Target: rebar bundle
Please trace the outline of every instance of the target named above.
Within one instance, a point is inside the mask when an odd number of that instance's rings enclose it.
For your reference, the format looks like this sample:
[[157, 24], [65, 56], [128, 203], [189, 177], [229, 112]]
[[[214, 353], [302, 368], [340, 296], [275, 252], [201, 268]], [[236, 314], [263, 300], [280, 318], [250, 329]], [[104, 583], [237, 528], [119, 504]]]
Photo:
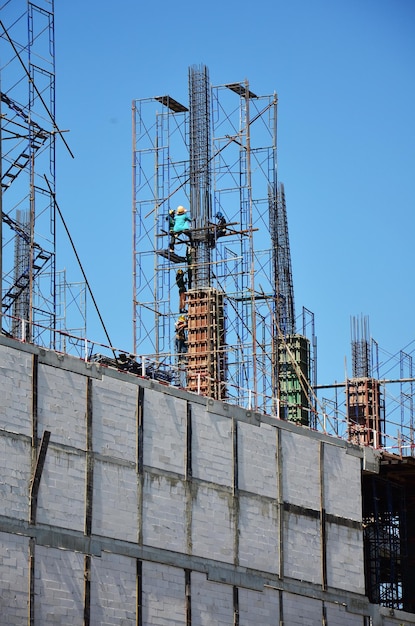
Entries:
[[211, 211], [210, 138], [210, 88], [208, 70], [205, 66], [198, 67], [194, 66], [189, 69], [190, 132], [190, 207], [192, 222], [193, 257], [192, 261], [195, 268], [193, 276], [194, 280], [193, 284], [194, 288], [205, 288], [210, 286], [210, 250], [209, 243]]

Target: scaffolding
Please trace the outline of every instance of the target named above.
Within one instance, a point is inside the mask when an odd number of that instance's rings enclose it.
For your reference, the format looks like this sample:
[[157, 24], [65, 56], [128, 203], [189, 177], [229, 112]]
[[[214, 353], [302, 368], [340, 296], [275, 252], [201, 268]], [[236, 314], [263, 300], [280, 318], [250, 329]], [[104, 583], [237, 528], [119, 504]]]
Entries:
[[415, 456], [414, 416], [415, 376], [415, 371], [412, 356], [401, 349], [399, 353], [400, 399], [400, 433], [402, 433], [404, 438], [402, 444], [410, 448], [412, 456]]
[[58, 136], [68, 148], [64, 138], [55, 121], [55, 63], [54, 0], [39, 0], [35, 3], [29, 1], [9, 0], [2, 9], [0, 41], [1, 76], [0, 113], [1, 190], [0, 215], [1, 331], [11, 336], [58, 350], [72, 351], [60, 330], [86, 334], [86, 311], [85, 286], [66, 281], [66, 273], [56, 269], [57, 238], [56, 223], [57, 206], [56, 201], [55, 143]]
[[[174, 323], [179, 311], [175, 274], [181, 268], [188, 281], [186, 297], [188, 354], [186, 358], [187, 388], [218, 398], [226, 398], [243, 406], [275, 414], [277, 410], [278, 376], [278, 314], [282, 299], [278, 300], [277, 271], [276, 246], [277, 230], [280, 226], [277, 208], [285, 199], [284, 190], [277, 182], [277, 95], [258, 96], [250, 88], [248, 80], [211, 87], [206, 66], [191, 66], [189, 70], [189, 106], [168, 95], [133, 101], [133, 312], [134, 350], [172, 368], [183, 368], [183, 356], [178, 357], [174, 350]], [[174, 239], [174, 246], [170, 246], [169, 215], [179, 205], [186, 206], [192, 220], [191, 243], [184, 232]], [[200, 339], [203, 328], [214, 317], [214, 325], [205, 328], [205, 336]], [[198, 310], [209, 311], [208, 318], [198, 317]], [[291, 266], [284, 263], [291, 281]]]
[[53, 345], [53, 335], [40, 330], [40, 325], [55, 329], [55, 207], [54, 203], [55, 181], [55, 78], [53, 1], [44, 1], [35, 3], [9, 2], [2, 19], [8, 19], [7, 29], [2, 22], [1, 45], [1, 175], [3, 240], [2, 251], [2, 312], [8, 314], [3, 319], [3, 330], [14, 336], [18, 317], [26, 321], [25, 339], [48, 346]]
[[[316, 397], [320, 389], [333, 389], [335, 398], [318, 398], [318, 403], [326, 417], [327, 432], [344, 438], [353, 443], [360, 445], [367, 445], [393, 453], [415, 457], [414, 430], [414, 387], [415, 381], [412, 355], [401, 350], [396, 354], [387, 354], [387, 358], [381, 361], [379, 344], [370, 336], [368, 317], [351, 317], [351, 333], [352, 377], [345, 377], [345, 382], [322, 385], [315, 384]], [[343, 404], [339, 399], [338, 390], [342, 390], [344, 399]], [[399, 393], [393, 392], [393, 385], [399, 386]]]

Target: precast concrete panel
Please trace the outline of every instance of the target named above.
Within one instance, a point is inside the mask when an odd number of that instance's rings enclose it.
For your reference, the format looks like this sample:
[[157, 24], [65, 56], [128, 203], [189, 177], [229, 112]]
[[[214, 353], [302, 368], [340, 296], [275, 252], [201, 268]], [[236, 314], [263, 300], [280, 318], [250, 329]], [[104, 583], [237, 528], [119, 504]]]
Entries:
[[277, 574], [279, 573], [279, 556], [278, 505], [276, 501], [253, 496], [245, 496], [241, 494], [239, 498], [239, 524], [238, 528], [239, 542], [239, 565]]
[[196, 572], [192, 572], [191, 579], [191, 596], [192, 626], [228, 626], [234, 623], [233, 588], [229, 585], [224, 585], [217, 583], [208, 581], [205, 575]]
[[230, 493], [212, 486], [200, 484], [195, 489], [192, 512], [192, 537], [193, 555], [209, 558], [228, 563], [234, 562], [235, 527], [237, 519], [236, 501]]
[[326, 543], [327, 547], [327, 580], [328, 586], [345, 589], [351, 592], [365, 594], [363, 547], [363, 538], [361, 529], [332, 523], [327, 523], [327, 539]]
[[283, 597], [283, 618], [282, 623], [286, 626], [317, 626], [323, 624], [323, 605], [321, 601], [316, 599], [302, 596], [301, 595], [284, 592]]
[[122, 459], [135, 463], [137, 456], [137, 386], [128, 382], [112, 378], [108, 376], [103, 376], [102, 380], [93, 380], [92, 404], [93, 426], [92, 431], [94, 451], [100, 454]]
[[134, 465], [125, 465], [104, 460], [95, 459], [93, 474], [94, 476], [92, 524], [92, 533], [134, 542], [138, 540], [138, 500], [137, 473]]
[[263, 423], [260, 427], [254, 427], [239, 421], [237, 426], [238, 438], [238, 487], [240, 490], [249, 491], [259, 495], [274, 498], [278, 498], [277, 461], [277, 445], [276, 428]]
[[91, 588], [90, 625], [121, 626], [135, 626], [137, 609], [137, 570], [136, 559], [104, 552], [99, 558], [93, 558], [91, 564]]
[[[141, 626], [185, 625], [191, 613], [191, 626], [232, 624], [265, 626], [282, 623], [286, 626], [316, 626], [326, 618], [328, 626], [361, 626], [370, 611], [373, 626], [415, 625], [414, 617], [394, 610], [394, 615], [370, 604], [364, 594], [363, 531], [361, 525], [361, 449], [259, 414], [254, 417], [239, 407], [226, 408], [190, 393], [152, 381], [83, 363], [77, 359], [16, 342], [16, 349], [9, 348], [12, 340], [0, 336], [0, 625], [15, 626], [30, 622], [36, 626], [82, 624], [85, 610], [91, 624], [134, 625], [141, 619]], [[46, 429], [51, 433], [43, 464], [39, 463], [38, 490], [29, 501], [40, 439]], [[29, 524], [30, 503], [33, 516]]]
[[38, 410], [38, 433], [40, 437], [44, 430], [51, 431], [51, 436], [55, 442], [81, 448], [85, 448], [86, 382], [86, 377], [66, 369], [62, 369], [39, 363], [38, 368], [38, 390], [37, 394]]
[[221, 485], [231, 486], [233, 482], [233, 452], [232, 419], [206, 411], [204, 406], [193, 404], [192, 409], [192, 473], [193, 477]]
[[381, 616], [382, 616], [378, 623], [384, 626], [410, 626], [415, 624], [415, 619], [413, 615], [403, 611], [398, 610], [390, 609], [386, 607], [380, 607]]
[[362, 615], [358, 615], [347, 611], [347, 607], [339, 604], [334, 604], [325, 602], [324, 606], [326, 615], [326, 618], [328, 626], [362, 626]]
[[186, 443], [186, 422], [187, 406], [185, 401], [174, 396], [150, 389], [146, 389], [144, 397], [144, 441], [143, 445], [144, 453], [143, 461], [145, 466], [153, 467], [163, 470], [176, 472], [184, 476]]
[[[70, 624], [79, 624], [79, 617], [83, 614], [84, 600], [84, 556], [79, 553], [60, 550], [36, 545], [34, 556], [35, 570], [34, 606], [35, 626], [66, 626]], [[57, 602], [57, 593], [59, 598]]]
[[32, 355], [20, 350], [0, 345], [0, 429], [31, 436], [32, 375]]
[[183, 626], [186, 624], [185, 601], [186, 596], [185, 581], [185, 574], [183, 569], [168, 566], [156, 563], [143, 562], [142, 565], [142, 618], [142, 626]]
[[191, 522], [187, 519], [186, 510], [185, 485], [182, 481], [175, 477], [167, 475], [158, 475], [146, 473], [144, 481], [142, 519], [143, 545], [154, 546], [183, 553], [187, 551], [186, 542], [188, 526]]
[[56, 447], [50, 442], [47, 452], [39, 489], [36, 518], [38, 523], [52, 525], [81, 531], [84, 529], [85, 511], [85, 455], [76, 450], [61, 449]]
[[282, 486], [283, 500], [299, 506], [319, 510], [321, 505], [320, 500], [320, 495], [321, 491], [320, 484], [319, 455], [319, 442], [306, 434], [301, 432], [297, 433], [281, 430], [282, 468]]
[[322, 584], [321, 544], [320, 529], [320, 520], [318, 519], [295, 513], [288, 511], [284, 511], [283, 537], [284, 555], [284, 575], [293, 578], [317, 584]]
[[239, 603], [239, 626], [251, 626], [255, 624], [258, 626], [278, 626], [279, 622], [279, 594], [276, 589], [264, 588], [264, 592], [258, 592], [251, 590], [243, 589], [239, 589], [238, 597]]
[[31, 455], [31, 451], [30, 442], [26, 439], [21, 439], [2, 433], [0, 436], [0, 514], [12, 518], [23, 520], [27, 520], [29, 515], [29, 503], [28, 492], [31, 476], [31, 467], [30, 463]]
[[327, 513], [354, 520], [362, 521], [361, 471], [361, 459], [351, 454], [347, 454], [346, 450], [340, 451], [336, 445], [324, 444], [324, 500]]
[[0, 532], [0, 624], [10, 626], [22, 626], [22, 624], [27, 624], [28, 616], [28, 599], [27, 592], [29, 584], [28, 557], [29, 549], [28, 551], [29, 540], [27, 537]]

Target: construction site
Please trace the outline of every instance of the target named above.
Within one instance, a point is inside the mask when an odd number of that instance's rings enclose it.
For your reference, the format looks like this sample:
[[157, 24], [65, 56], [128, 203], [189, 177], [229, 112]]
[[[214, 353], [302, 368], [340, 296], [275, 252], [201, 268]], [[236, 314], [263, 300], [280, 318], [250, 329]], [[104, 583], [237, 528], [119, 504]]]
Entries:
[[289, 236], [289, 212], [284, 184], [278, 177], [277, 140], [278, 94], [259, 95], [248, 80], [214, 85], [205, 64], [188, 66], [188, 99], [182, 103], [172, 94], [132, 99], [132, 346], [116, 346], [87, 337], [86, 300], [94, 298], [86, 276], [75, 283], [57, 264], [57, 222], [62, 223], [77, 257], [56, 193], [56, 141], [72, 150], [56, 121], [54, 8], [51, 0], [24, 3], [12, 0], [11, 23], [0, 22], [1, 274], [0, 383], [0, 622], [6, 626], [74, 624], [199, 625], [244, 625], [404, 626], [415, 623], [415, 508], [414, 371], [412, 354], [400, 350], [396, 359], [397, 376], [385, 376], [379, 369], [379, 346], [370, 334], [368, 317], [351, 317], [351, 377], [341, 382], [319, 385], [314, 313], [305, 307], [296, 311]]

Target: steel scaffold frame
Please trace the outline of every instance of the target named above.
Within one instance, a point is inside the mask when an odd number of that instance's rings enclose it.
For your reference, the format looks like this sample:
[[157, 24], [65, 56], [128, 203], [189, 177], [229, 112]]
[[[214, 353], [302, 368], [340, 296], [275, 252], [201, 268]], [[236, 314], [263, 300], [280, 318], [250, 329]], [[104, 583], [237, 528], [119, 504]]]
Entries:
[[41, 0], [35, 4], [28, 2], [23, 10], [21, 2], [11, 1], [2, 17], [10, 22], [1, 34], [1, 98], [2, 178], [1, 182], [3, 235], [2, 248], [2, 311], [8, 315], [3, 318], [3, 329], [12, 335], [17, 333], [17, 318], [23, 317], [26, 321], [24, 334], [26, 339], [42, 345], [54, 347], [54, 332], [40, 329], [40, 325], [49, 329], [55, 328], [56, 318], [55, 221], [56, 214], [54, 201], [55, 185], [55, 57], [53, 0]]
[[[199, 256], [192, 272], [209, 278], [209, 286], [224, 296], [226, 339], [224, 362], [226, 366], [226, 397], [239, 405], [275, 414], [278, 410], [275, 395], [275, 337], [276, 293], [269, 216], [269, 189], [277, 190], [277, 95], [258, 96], [251, 91], [248, 81], [209, 87], [211, 146], [209, 159], [210, 179], [202, 184], [213, 196], [206, 200], [214, 242], [209, 252], [209, 272], [204, 265], [206, 261]], [[168, 211], [184, 204], [193, 214], [194, 190], [190, 155], [194, 130], [190, 127], [191, 107], [168, 95], [133, 101], [133, 321], [134, 351], [169, 367], [177, 366], [174, 350], [174, 322], [178, 312], [178, 298], [174, 276], [177, 269], [188, 270], [188, 249], [185, 241], [176, 243], [173, 254], [168, 251]], [[226, 236], [216, 236], [215, 217], [217, 213], [224, 214], [227, 223]], [[194, 81], [189, 81], [189, 103], [194, 97]], [[195, 237], [207, 225], [200, 223], [197, 227]]]
[[66, 270], [60, 271], [56, 268], [57, 244], [56, 218], [58, 210], [56, 199], [56, 135], [61, 139], [69, 153], [73, 156], [55, 119], [55, 51], [54, 0], [40, 0], [36, 3], [10, 0], [2, 6], [0, 43], [1, 111], [0, 127], [1, 175], [0, 226], [1, 326], [3, 332], [17, 338], [64, 352], [83, 353], [86, 330], [86, 284], [66, 281]]

